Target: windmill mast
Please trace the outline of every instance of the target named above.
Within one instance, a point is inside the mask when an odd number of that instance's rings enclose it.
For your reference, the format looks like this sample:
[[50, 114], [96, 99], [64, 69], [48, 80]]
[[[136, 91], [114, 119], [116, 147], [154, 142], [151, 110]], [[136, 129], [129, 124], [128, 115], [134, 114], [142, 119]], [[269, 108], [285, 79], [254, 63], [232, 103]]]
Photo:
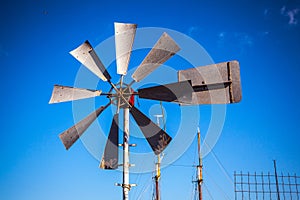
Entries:
[[202, 200], [202, 185], [203, 181], [202, 172], [203, 164], [202, 164], [201, 147], [201, 136], [199, 126], [198, 128], [197, 135], [198, 149], [199, 165], [197, 167], [197, 183], [199, 196], [199, 200]]
[[[157, 157], [157, 163], [155, 165], [156, 174], [154, 178], [155, 180], [155, 200], [160, 200], [160, 189], [159, 184], [161, 172], [160, 168], [161, 158], [160, 154], [158, 154]], [[157, 124], [160, 128], [160, 120], [158, 119], [163, 118], [163, 115], [153, 115], [155, 116], [157, 121]]]
[[129, 177], [129, 108], [125, 108], [123, 109], [124, 113], [124, 123], [123, 142], [123, 185], [122, 183], [123, 191], [123, 200], [127, 200], [129, 199], [128, 194], [130, 190]]
[[156, 199], [154, 200], [160, 200], [160, 190], [159, 186], [160, 174], [160, 155], [157, 155], [156, 171], [155, 180], [155, 187]]

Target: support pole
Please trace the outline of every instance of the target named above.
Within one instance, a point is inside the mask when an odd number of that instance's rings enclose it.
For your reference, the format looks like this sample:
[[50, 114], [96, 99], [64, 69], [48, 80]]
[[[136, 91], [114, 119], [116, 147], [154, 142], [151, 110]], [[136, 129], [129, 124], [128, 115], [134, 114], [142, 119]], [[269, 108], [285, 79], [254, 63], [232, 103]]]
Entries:
[[[156, 174], [154, 178], [155, 178], [155, 200], [160, 200], [160, 191], [159, 182], [161, 174], [160, 169], [160, 165], [161, 159], [160, 155], [157, 155], [156, 171]], [[153, 115], [155, 116], [157, 121], [157, 125], [160, 126], [160, 123], [159, 118], [163, 118], [163, 115]]]
[[274, 164], [275, 177], [276, 183], [277, 198], [277, 200], [280, 200], [280, 194], [279, 189], [278, 178], [277, 173], [276, 160], [273, 160]]
[[123, 109], [124, 113], [124, 126], [123, 149], [123, 185], [122, 183], [123, 191], [123, 200], [129, 200], [129, 193], [130, 189], [129, 178], [129, 108], [125, 108]]
[[156, 199], [154, 200], [160, 200], [160, 191], [159, 187], [160, 171], [160, 155], [157, 155], [156, 171], [155, 181], [156, 191]]
[[197, 167], [198, 176], [197, 181], [198, 186], [199, 200], [202, 200], [202, 181], [203, 183], [202, 170], [203, 166], [202, 164], [201, 147], [201, 139], [200, 130], [198, 127], [197, 139], [198, 137], [198, 151], [199, 161], [199, 165]]

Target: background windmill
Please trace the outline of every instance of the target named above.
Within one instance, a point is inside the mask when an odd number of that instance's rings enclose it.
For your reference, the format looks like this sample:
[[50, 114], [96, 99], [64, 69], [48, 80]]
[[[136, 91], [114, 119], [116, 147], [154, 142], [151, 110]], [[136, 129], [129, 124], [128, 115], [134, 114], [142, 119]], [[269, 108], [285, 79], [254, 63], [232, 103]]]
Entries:
[[[89, 42], [87, 41], [69, 53], [87, 68], [101, 79], [110, 84], [111, 88], [106, 94], [100, 90], [94, 90], [55, 85], [53, 91], [50, 103], [56, 103], [76, 100], [98, 96], [104, 96], [108, 97], [109, 101], [105, 106], [102, 106], [82, 120], [67, 130], [60, 134], [60, 138], [67, 149], [71, 147], [84, 132], [108, 106], [112, 104], [117, 107], [116, 112], [113, 117], [110, 130], [102, 159], [99, 167], [105, 169], [116, 169], [118, 166], [118, 146], [123, 146], [123, 183], [118, 185], [123, 186], [123, 199], [128, 199], [128, 193], [132, 185], [129, 182], [129, 112], [131, 114], [146, 138], [149, 144], [156, 155], [160, 154], [167, 146], [170, 142], [172, 138], [138, 109], [134, 105], [134, 96], [137, 95], [141, 98], [178, 103], [182, 105], [228, 103], [234, 103], [240, 101], [241, 97], [240, 92], [239, 65], [236, 61], [187, 70], [178, 72], [179, 82], [146, 88], [139, 89], [135, 92], [131, 87], [135, 82], [139, 82], [147, 76], [163, 63], [180, 50], [179, 46], [174, 41], [167, 33], [163, 33], [155, 45], [135, 71], [132, 76], [132, 81], [128, 84], [123, 82], [123, 78], [127, 73], [131, 52], [137, 26], [133, 24], [115, 23], [115, 34], [117, 73], [120, 75], [120, 81], [115, 84], [111, 81], [111, 77], [93, 48]], [[123, 143], [119, 145], [119, 116], [121, 108], [123, 111]]]

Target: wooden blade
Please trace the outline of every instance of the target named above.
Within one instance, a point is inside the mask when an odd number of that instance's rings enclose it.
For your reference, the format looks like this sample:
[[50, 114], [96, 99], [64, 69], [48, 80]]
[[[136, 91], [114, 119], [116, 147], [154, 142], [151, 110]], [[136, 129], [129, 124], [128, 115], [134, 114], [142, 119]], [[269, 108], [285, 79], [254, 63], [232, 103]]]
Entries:
[[152, 87], [141, 89], [138, 90], [138, 94], [140, 98], [150, 99], [155, 100], [170, 102], [181, 103], [190, 102], [192, 99], [192, 95], [193, 89], [191, 85], [191, 81], [184, 81], [180, 82], [174, 83], [169, 84]]
[[108, 139], [106, 144], [104, 154], [101, 161], [100, 166], [100, 168], [105, 169], [114, 169], [118, 168], [118, 155], [119, 135], [119, 129], [118, 125], [119, 123], [119, 119], [118, 114], [115, 114], [113, 118], [111, 126], [109, 136], [108, 134]]
[[240, 75], [240, 69], [238, 61], [230, 61], [216, 64], [183, 70], [178, 72], [178, 80], [181, 81], [187, 80], [191, 80], [192, 86], [194, 91], [192, 95], [192, 99], [190, 102], [186, 102], [182, 105], [207, 104], [225, 104], [236, 103], [240, 101], [242, 96], [241, 90]]
[[114, 22], [115, 30], [115, 39], [116, 55], [117, 73], [122, 75], [126, 75], [127, 71], [133, 44], [134, 39], [136, 31], [137, 25], [135, 24], [115, 23]]
[[110, 104], [110, 103], [105, 106], [102, 106], [82, 120], [70, 128], [59, 135], [60, 138], [62, 142], [67, 150], [73, 145], [84, 132], [95, 120]]
[[171, 142], [172, 138], [164, 131], [154, 123], [146, 116], [143, 113], [133, 106], [130, 108], [130, 112], [133, 117], [144, 135], [150, 145], [152, 149], [156, 155], [160, 154], [168, 145]]
[[77, 88], [69, 87], [68, 86], [54, 85], [54, 87], [51, 98], [48, 104], [57, 103], [69, 101], [81, 99], [89, 98], [97, 96], [101, 96], [100, 95], [102, 91], [100, 90], [93, 90]]
[[112, 78], [111, 77], [107, 71], [99, 58], [91, 45], [88, 41], [85, 41], [84, 43], [75, 49], [69, 52], [75, 58], [82, 64], [86, 67], [93, 73], [98, 76], [98, 77], [104, 81], [108, 81]]
[[163, 33], [159, 40], [158, 41], [145, 58], [136, 70], [132, 76], [133, 79], [137, 82], [138, 82], [144, 78], [157, 68], [159, 66], [169, 59], [171, 57], [177, 52], [181, 49], [179, 47], [175, 42], [167, 33]]

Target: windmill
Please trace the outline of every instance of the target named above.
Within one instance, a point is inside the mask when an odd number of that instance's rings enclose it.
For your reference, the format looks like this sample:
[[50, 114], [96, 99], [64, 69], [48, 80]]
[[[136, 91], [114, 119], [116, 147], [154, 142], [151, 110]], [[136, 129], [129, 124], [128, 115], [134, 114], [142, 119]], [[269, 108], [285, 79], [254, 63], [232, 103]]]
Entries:
[[[102, 90], [95, 90], [56, 85], [54, 87], [51, 98], [49, 103], [57, 103], [71, 101], [99, 96], [106, 96], [109, 101], [106, 105], [100, 107], [76, 124], [59, 135], [62, 142], [67, 150], [73, 145], [86, 130], [106, 108], [113, 104], [117, 108], [112, 120], [107, 142], [105, 148], [100, 164], [101, 169], [115, 169], [119, 167], [118, 156], [119, 145], [123, 147], [123, 184], [117, 184], [123, 188], [123, 199], [128, 200], [128, 195], [131, 188], [134, 184], [129, 184], [129, 167], [131, 166], [129, 162], [129, 143], [129, 113], [131, 114], [155, 154], [158, 155], [168, 146], [172, 139], [169, 135], [138, 109], [134, 105], [134, 96], [147, 99], [178, 103], [184, 105], [223, 103], [232, 103], [240, 101], [239, 72], [239, 66], [237, 62], [230, 62], [220, 65], [222, 81], [214, 78], [210, 81], [206, 81], [205, 77], [197, 77], [195, 72], [185, 71], [178, 71], [179, 82], [139, 89], [135, 92], [131, 87], [133, 84], [142, 80], [162, 64], [178, 52], [180, 49], [176, 43], [168, 34], [164, 32], [142, 62], [137, 68], [132, 75], [132, 81], [128, 84], [123, 81], [124, 77], [127, 73], [128, 67], [137, 26], [136, 24], [118, 23], [114, 23], [115, 33], [116, 61], [117, 72], [120, 76], [119, 82], [114, 84], [110, 75], [106, 69], [90, 43], [86, 41], [78, 47], [69, 53], [89, 70], [102, 80], [110, 84], [111, 88], [108, 92], [102, 92]], [[119, 144], [119, 117], [121, 108], [123, 111], [123, 143]], [[218, 72], [214, 70], [216, 66], [211, 66], [202, 71], [204, 75], [209, 77]], [[212, 101], [208, 101], [209, 97], [209, 90], [214, 90]], [[225, 96], [225, 100], [219, 101], [221, 95]], [[203, 97], [207, 100], [197, 100]]]

